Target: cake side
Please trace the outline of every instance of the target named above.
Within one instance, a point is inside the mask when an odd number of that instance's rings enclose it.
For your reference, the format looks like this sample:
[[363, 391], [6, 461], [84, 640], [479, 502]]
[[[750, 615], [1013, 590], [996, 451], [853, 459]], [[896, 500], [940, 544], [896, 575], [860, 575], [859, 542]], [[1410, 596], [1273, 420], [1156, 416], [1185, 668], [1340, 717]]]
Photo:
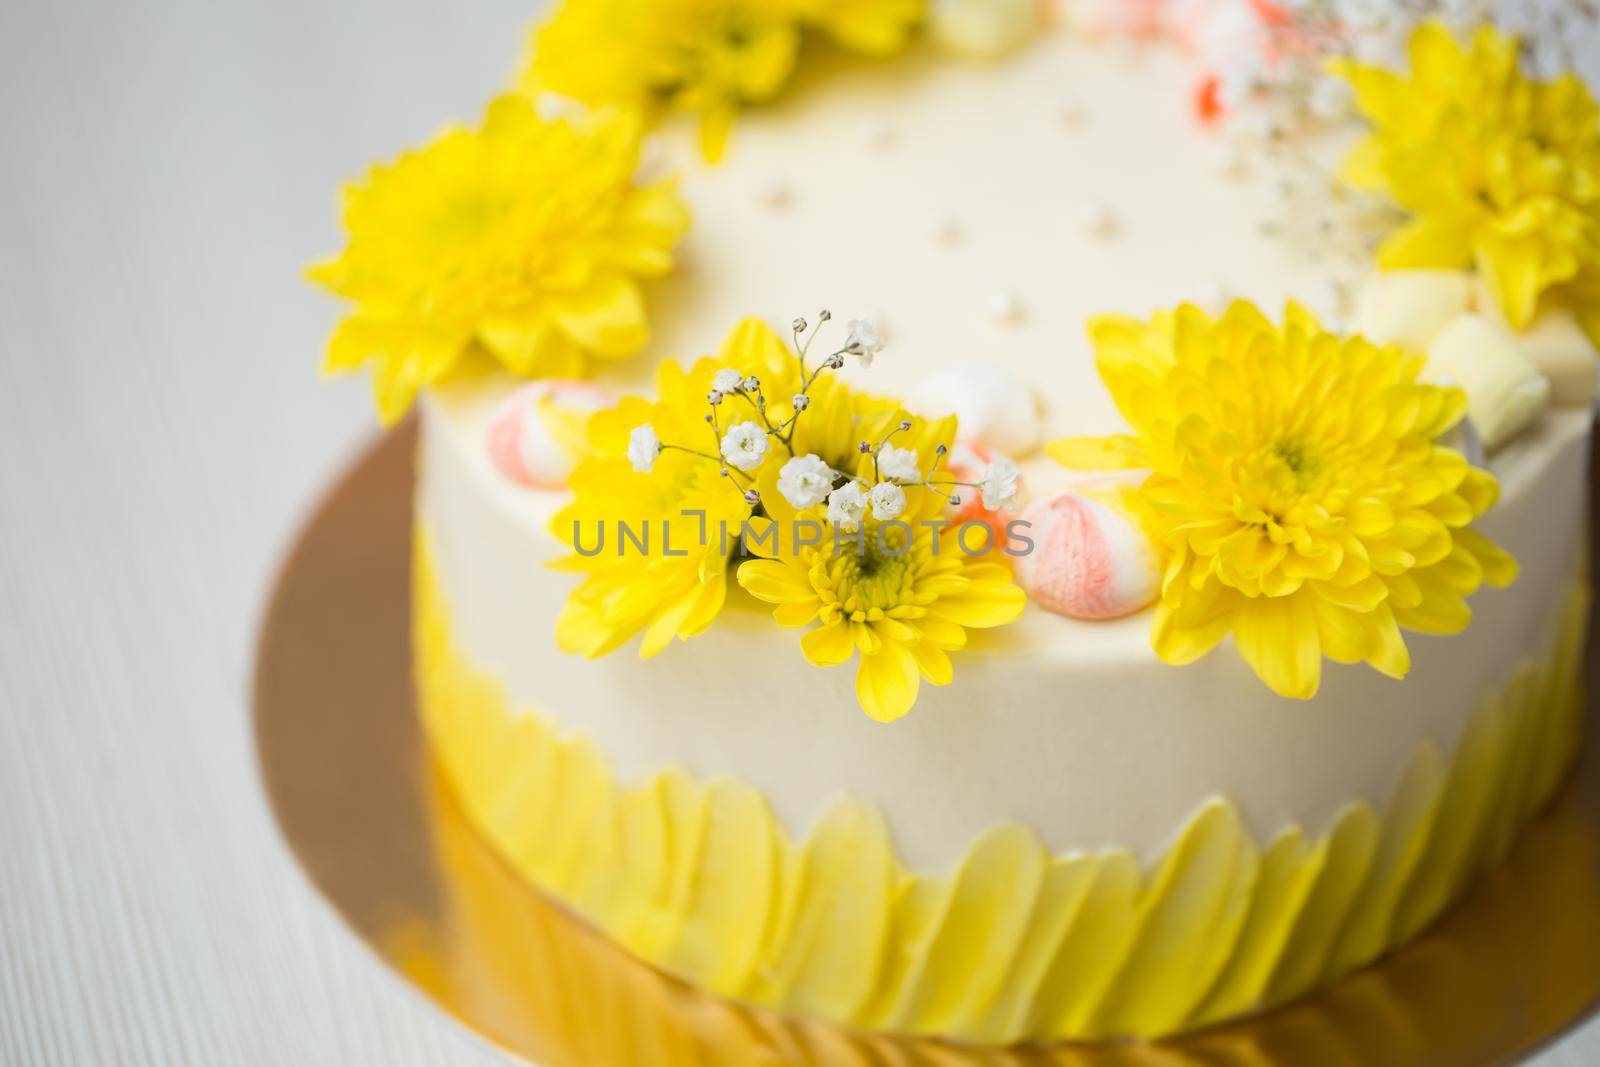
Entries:
[[1181, 670], [1160, 662], [1150, 648], [1145, 615], [1094, 624], [1029, 607], [1018, 622], [985, 638], [950, 685], [924, 691], [914, 714], [887, 726], [855, 712], [848, 676], [814, 670], [774, 637], [761, 606], [735, 593], [717, 628], [647, 661], [622, 653], [600, 665], [560, 652], [555, 637], [559, 606], [572, 579], [543, 565], [560, 553], [546, 525], [564, 497], [509, 486], [493, 467], [480, 443], [498, 391], [486, 386], [447, 390], [428, 402], [420, 465], [418, 519], [429, 532], [434, 563], [467, 657], [505, 686], [514, 706], [537, 709], [559, 726], [593, 739], [621, 780], [637, 781], [675, 762], [700, 780], [729, 774], [758, 788], [788, 830], [798, 838], [840, 792], [874, 804], [886, 813], [900, 854], [921, 873], [942, 874], [994, 823], [1013, 820], [1034, 829], [1052, 851], [1118, 846], [1152, 861], [1181, 823], [1209, 797], [1225, 794], [1239, 806], [1252, 832], [1265, 841], [1291, 824], [1321, 831], [1349, 801], [1386, 804], [1416, 746], [1426, 739], [1450, 748], [1479, 702], [1539, 648], [1548, 614], [1572, 581], [1584, 541], [1590, 420], [1586, 413], [1561, 413], [1497, 458], [1504, 493], [1486, 528], [1523, 563], [1517, 583], [1475, 597], [1473, 625], [1458, 637], [1412, 637], [1414, 663], [1401, 682], [1359, 666], [1330, 666], [1321, 692], [1309, 702], [1289, 701], [1268, 691], [1236, 657], [1220, 652]]
[[[414, 591], [419, 703], [426, 729], [469, 817], [521, 875], [564, 900], [639, 957], [721, 994], [854, 1025], [991, 1042], [1158, 1035], [1280, 1003], [1370, 961], [1419, 932], [1464, 890], [1473, 874], [1502, 855], [1517, 828], [1549, 798], [1575, 753], [1581, 726], [1581, 647], [1588, 611], [1587, 584], [1574, 577], [1516, 668], [1472, 706], [1452, 750], [1427, 739], [1416, 746], [1384, 807], [1353, 799], [1320, 834], [1293, 825], [1259, 838], [1223, 794], [1202, 801], [1165, 851], [1146, 865], [1122, 847], [1051, 854], [1027, 826], [1002, 821], [977, 838], [949, 874], [913, 871], [896, 854], [892, 829], [876, 806], [843, 796], [826, 805], [802, 838], [773, 816], [761, 792], [736, 776], [695, 777], [672, 763], [655, 775], [624, 780], [582, 730], [559, 725], [533, 705], [512, 705], [500, 680], [477, 667], [461, 648], [426, 518], [418, 526]], [[646, 719], [654, 709], [647, 699], [630, 710]]]

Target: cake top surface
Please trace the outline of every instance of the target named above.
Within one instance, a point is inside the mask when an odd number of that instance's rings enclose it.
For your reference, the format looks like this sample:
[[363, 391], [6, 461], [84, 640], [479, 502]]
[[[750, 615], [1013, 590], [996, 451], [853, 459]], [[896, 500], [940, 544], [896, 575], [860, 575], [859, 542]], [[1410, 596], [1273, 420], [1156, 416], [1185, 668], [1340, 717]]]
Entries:
[[[646, 658], [709, 629], [732, 601], [761, 600], [817, 667], [854, 663], [861, 707], [886, 722], [908, 713], [923, 681], [944, 685], [971, 632], [1016, 624], [1027, 642], [1055, 637], [1036, 612], [1145, 625], [1156, 657], [1181, 667], [1228, 640], [1264, 684], [1284, 697], [1314, 697], [1327, 660], [1403, 678], [1411, 660], [1402, 630], [1455, 634], [1470, 623], [1469, 595], [1517, 580], [1517, 562], [1475, 525], [1517, 481], [1588, 420], [1600, 323], [1600, 107], [1576, 76], [1539, 71], [1536, 50], [1469, 12], [1464, 26], [1392, 12], [1226, 0], [1102, 6], [1092, 33], [1022, 0], [824, 0], [793, 6], [737, 0], [566, 0], [538, 33], [517, 88], [494, 99], [479, 126], [452, 128], [346, 191], [347, 248], [311, 275], [356, 306], [329, 343], [330, 369], [372, 366], [380, 413], [396, 419], [421, 389], [466, 390], [466, 420], [492, 469], [571, 552], [559, 565], [580, 575], [555, 635], [562, 650], [597, 658], [636, 640]], [[627, 553], [623, 525], [659, 533]]]
[[[682, 188], [694, 220], [682, 248], [683, 266], [664, 282], [654, 300], [655, 336], [643, 359], [616, 371], [624, 381], [648, 381], [652, 358], [696, 356], [713, 350], [727, 324], [754, 313], [778, 325], [827, 305], [839, 318], [871, 318], [889, 346], [867, 375], [851, 371], [864, 387], [906, 395], [930, 372], [955, 363], [998, 362], [1036, 387], [1056, 433], [1111, 432], [1119, 425], [1096, 373], [1085, 324], [1105, 311], [1144, 315], [1189, 300], [1219, 309], [1231, 297], [1246, 297], [1275, 312], [1292, 295], [1333, 320], [1366, 266], [1334, 251], [1335, 240], [1300, 245], [1281, 232], [1295, 222], [1283, 187], [1299, 182], [1329, 189], [1330, 173], [1305, 174], [1300, 153], [1288, 158], [1250, 151], [1194, 116], [1188, 67], [1174, 45], [1096, 38], [1057, 27], [1002, 61], [955, 62], [926, 53], [895, 63], [850, 66], [818, 77], [739, 123], [728, 157], [716, 165], [684, 161]], [[1322, 156], [1334, 160], [1337, 133], [1319, 137]], [[1304, 197], [1331, 220], [1330, 203]], [[671, 140], [681, 158], [693, 142]]]

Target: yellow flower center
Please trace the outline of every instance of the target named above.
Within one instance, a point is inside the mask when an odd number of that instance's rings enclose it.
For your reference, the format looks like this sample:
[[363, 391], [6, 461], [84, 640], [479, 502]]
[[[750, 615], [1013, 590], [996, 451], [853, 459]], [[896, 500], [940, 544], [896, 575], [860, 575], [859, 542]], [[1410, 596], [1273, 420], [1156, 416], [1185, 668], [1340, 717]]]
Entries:
[[826, 604], [836, 605], [837, 610], [856, 621], [874, 621], [888, 611], [913, 601], [915, 582], [932, 545], [925, 530], [913, 534], [904, 523], [880, 523], [868, 517], [863, 524], [858, 543], [855, 537], [840, 534], [836, 539], [808, 549], [811, 581]]

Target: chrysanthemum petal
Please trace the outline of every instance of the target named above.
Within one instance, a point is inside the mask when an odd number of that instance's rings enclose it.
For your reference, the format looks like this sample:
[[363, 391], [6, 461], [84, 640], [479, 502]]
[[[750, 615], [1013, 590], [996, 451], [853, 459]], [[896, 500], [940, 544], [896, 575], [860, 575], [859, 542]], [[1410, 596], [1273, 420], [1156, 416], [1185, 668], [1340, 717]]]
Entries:
[[620, 272], [606, 272], [598, 275], [577, 292], [552, 301], [553, 320], [566, 334], [583, 347], [603, 356], [616, 357], [630, 354], [642, 347], [648, 338], [643, 298], [638, 285], [631, 277]]
[[801, 646], [807, 661], [818, 667], [832, 666], [846, 662], [857, 651], [848, 623], [836, 622], [807, 631], [801, 638]]
[[1322, 652], [1316, 617], [1307, 593], [1283, 598], [1258, 598], [1245, 603], [1236, 611], [1234, 633], [1241, 655], [1263, 681], [1280, 695], [1296, 699], [1307, 699], [1314, 695], [1320, 683]]
[[903, 717], [915, 703], [920, 683], [920, 671], [908, 648], [897, 643], [885, 643], [878, 652], [863, 655], [857, 668], [856, 687], [858, 701], [865, 712], [876, 720], [887, 723]]
[[757, 559], [744, 562], [738, 567], [737, 576], [739, 584], [748, 592], [759, 599], [776, 604], [783, 604], [816, 599], [815, 591], [805, 579], [804, 574], [785, 562]]
[[943, 650], [930, 642], [917, 642], [908, 646], [923, 679], [933, 685], [942, 686], [950, 683], [953, 678], [953, 668], [949, 655]]

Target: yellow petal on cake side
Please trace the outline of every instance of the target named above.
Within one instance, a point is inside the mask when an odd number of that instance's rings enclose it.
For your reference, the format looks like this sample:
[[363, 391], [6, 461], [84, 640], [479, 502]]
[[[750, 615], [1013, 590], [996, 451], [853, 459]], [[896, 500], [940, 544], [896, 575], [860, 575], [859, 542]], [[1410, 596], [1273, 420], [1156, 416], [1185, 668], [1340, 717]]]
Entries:
[[1080, 439], [1052, 444], [1050, 454], [1069, 465], [1121, 467], [1134, 458], [1151, 472], [1126, 497], [1166, 562], [1150, 634], [1157, 656], [1175, 665], [1194, 661], [1232, 634], [1240, 654], [1263, 681], [1281, 695], [1308, 699], [1320, 685], [1322, 659], [1368, 664], [1388, 675], [1403, 676], [1410, 664], [1400, 627], [1435, 633], [1458, 633], [1471, 619], [1465, 598], [1485, 583], [1506, 584], [1516, 574], [1513, 561], [1470, 526], [1498, 497], [1495, 479], [1437, 441], [1466, 413], [1467, 397], [1459, 390], [1421, 382], [1422, 356], [1325, 331], [1308, 312], [1291, 303], [1279, 325], [1248, 303], [1238, 301], [1216, 320], [1189, 304], [1146, 321], [1107, 316], [1091, 324], [1098, 370], [1134, 433], [1099, 445]]
[[419, 389], [500, 369], [528, 378], [585, 376], [592, 363], [632, 355], [649, 337], [639, 282], [670, 270], [672, 249], [688, 225], [687, 211], [670, 182], [638, 184], [639, 123], [611, 111], [568, 121], [547, 121], [520, 95], [495, 98], [478, 128], [450, 126], [428, 145], [377, 167], [345, 189], [342, 219], [349, 238], [343, 252], [310, 268], [308, 277], [353, 305], [329, 342], [325, 368], [339, 373], [370, 366], [379, 414], [389, 424], [407, 412]]

